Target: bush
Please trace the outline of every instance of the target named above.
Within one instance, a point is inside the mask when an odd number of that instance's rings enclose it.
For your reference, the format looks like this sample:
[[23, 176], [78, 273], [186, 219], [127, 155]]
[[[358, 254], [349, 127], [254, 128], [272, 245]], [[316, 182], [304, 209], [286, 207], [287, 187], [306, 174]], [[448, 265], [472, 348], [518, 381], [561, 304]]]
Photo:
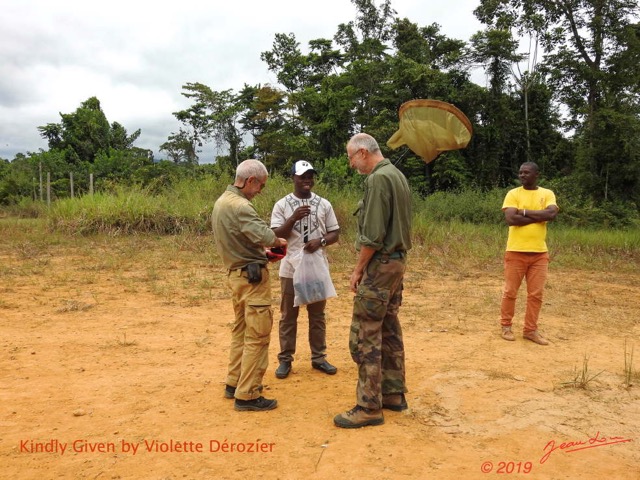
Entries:
[[[215, 201], [233, 180], [231, 175], [224, 173], [216, 175], [206, 174], [199, 177], [166, 177], [167, 183], [153, 182], [146, 187], [138, 185], [128, 186], [111, 185], [107, 191], [71, 199], [60, 199], [52, 203], [50, 211], [43, 202], [24, 199], [4, 211], [12, 215], [24, 217], [47, 216], [53, 228], [73, 233], [111, 232], [122, 233], [141, 231], [160, 233], [174, 233], [180, 231], [210, 233], [210, 215]], [[496, 189], [486, 192], [474, 189], [455, 192], [437, 192], [422, 199], [417, 193], [413, 195], [414, 227], [417, 237], [426, 242], [432, 234], [429, 230], [433, 224], [464, 224], [481, 225], [506, 231], [501, 207], [507, 189]], [[561, 212], [553, 226], [598, 229], [639, 228], [638, 209], [629, 204], [609, 203], [598, 208], [578, 197], [565, 196], [557, 195]], [[321, 177], [316, 183], [315, 191], [332, 203], [345, 239], [355, 231], [356, 219], [353, 214], [362, 195], [362, 177], [357, 175], [341, 188], [325, 184]], [[273, 175], [262, 193], [254, 198], [253, 203], [262, 218], [269, 223], [273, 204], [293, 190], [291, 178]]]
[[416, 211], [428, 221], [446, 222], [455, 221], [466, 222], [474, 224], [483, 224], [494, 225], [503, 223], [504, 216], [501, 209], [506, 190], [502, 189], [496, 189], [486, 192], [474, 189], [455, 192], [437, 192], [428, 196], [422, 200], [416, 200]]

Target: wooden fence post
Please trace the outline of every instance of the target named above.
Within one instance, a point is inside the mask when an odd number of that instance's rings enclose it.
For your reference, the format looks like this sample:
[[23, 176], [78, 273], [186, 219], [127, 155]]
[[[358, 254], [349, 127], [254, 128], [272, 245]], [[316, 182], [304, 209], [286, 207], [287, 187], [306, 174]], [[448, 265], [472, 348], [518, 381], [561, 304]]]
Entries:
[[39, 192], [40, 200], [42, 203], [43, 199], [43, 185], [42, 168], [42, 164], [43, 163], [39, 162]]

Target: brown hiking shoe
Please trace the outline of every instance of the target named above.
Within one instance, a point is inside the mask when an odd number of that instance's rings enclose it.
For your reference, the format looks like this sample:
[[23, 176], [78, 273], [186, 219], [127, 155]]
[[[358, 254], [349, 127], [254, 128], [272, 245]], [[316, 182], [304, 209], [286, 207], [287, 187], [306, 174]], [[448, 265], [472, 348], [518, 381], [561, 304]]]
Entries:
[[406, 401], [405, 396], [402, 392], [398, 394], [391, 394], [383, 395], [382, 404], [383, 408], [398, 412], [408, 409], [408, 405]]
[[515, 337], [512, 331], [510, 326], [503, 326], [501, 335], [503, 339], [510, 341], [515, 341]]
[[368, 409], [357, 405], [350, 410], [335, 416], [334, 419], [334, 424], [339, 427], [344, 428], [358, 428], [370, 425], [380, 425], [384, 423], [384, 417], [381, 410]]
[[549, 343], [548, 341], [539, 334], [537, 330], [536, 331], [528, 332], [523, 333], [523, 338], [527, 339], [537, 344], [542, 345], [548, 345]]

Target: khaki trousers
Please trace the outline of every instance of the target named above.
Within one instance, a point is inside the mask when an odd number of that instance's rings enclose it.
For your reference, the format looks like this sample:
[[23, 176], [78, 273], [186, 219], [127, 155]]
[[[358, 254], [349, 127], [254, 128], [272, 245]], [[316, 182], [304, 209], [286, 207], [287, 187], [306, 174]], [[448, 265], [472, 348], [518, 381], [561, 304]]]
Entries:
[[504, 259], [504, 271], [505, 283], [501, 305], [501, 326], [511, 326], [515, 311], [517, 294], [523, 279], [526, 278], [527, 290], [527, 300], [523, 331], [527, 333], [537, 330], [538, 317], [542, 305], [543, 293], [548, 271], [549, 256], [547, 252], [540, 253], [530, 252], [514, 252], [506, 251]]
[[271, 305], [271, 293], [269, 272], [267, 268], [262, 268], [262, 282], [254, 284], [248, 283], [246, 272], [239, 270], [229, 271], [227, 278], [229, 287], [232, 293], [232, 300], [235, 316], [231, 339], [227, 384], [236, 387], [235, 398], [243, 400], [252, 400], [260, 397], [262, 389], [262, 380], [268, 366], [268, 350], [273, 320]]

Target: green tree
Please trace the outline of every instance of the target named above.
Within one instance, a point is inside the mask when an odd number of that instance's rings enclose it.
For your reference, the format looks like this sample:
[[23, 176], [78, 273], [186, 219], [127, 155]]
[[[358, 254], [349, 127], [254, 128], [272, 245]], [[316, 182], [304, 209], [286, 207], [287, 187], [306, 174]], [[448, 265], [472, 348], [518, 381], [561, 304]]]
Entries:
[[[242, 134], [238, 126], [238, 122], [241, 111], [241, 105], [231, 89], [222, 91], [215, 91], [203, 84], [195, 82], [183, 85], [183, 96], [193, 101], [192, 105], [187, 109], [175, 112], [174, 115], [185, 127], [180, 133], [171, 135], [168, 142], [162, 145], [172, 148], [182, 145], [186, 146], [183, 142], [188, 139], [191, 145], [189, 149], [183, 151], [187, 154], [188, 161], [195, 164], [198, 160], [199, 148], [209, 141], [213, 141], [217, 149], [228, 149], [229, 156], [237, 162], [243, 143]], [[194, 158], [189, 156], [195, 153]]]
[[139, 138], [141, 131], [140, 129], [136, 130], [132, 135], [128, 135], [127, 131], [119, 122], [113, 122], [110, 127], [109, 140], [109, 148], [117, 150], [126, 150], [133, 149], [135, 141]]
[[12, 162], [7, 162], [0, 170], [0, 203], [5, 204], [17, 203], [22, 198], [26, 197], [39, 198], [40, 194], [40, 170], [43, 174], [43, 199], [45, 194], [46, 183], [46, 172], [50, 174], [53, 198], [69, 196], [69, 173], [72, 169], [66, 162], [63, 152], [56, 150], [42, 152], [25, 154], [18, 153]]
[[246, 131], [251, 133], [253, 140], [252, 156], [261, 159], [270, 171], [278, 171], [284, 174], [294, 160], [300, 158], [312, 159], [308, 156], [311, 151], [306, 144], [308, 138], [302, 130], [298, 128], [299, 122], [293, 120], [287, 103], [288, 96], [285, 91], [280, 90], [269, 85], [252, 87], [246, 85], [240, 94], [243, 107], [240, 123]]
[[170, 134], [167, 141], [160, 145], [160, 150], [166, 153], [171, 161], [177, 164], [192, 165], [197, 164], [198, 158], [198, 139], [182, 128], [176, 133]]
[[0, 204], [7, 205], [17, 203], [22, 197], [29, 196], [35, 193], [34, 188], [35, 184], [32, 169], [27, 157], [22, 154], [18, 154], [12, 163], [5, 159], [0, 160]]
[[[613, 173], [637, 171], [638, 154], [623, 147], [633, 142], [627, 135], [637, 131], [638, 115], [638, 34], [631, 21], [637, 13], [637, 2], [633, 0], [482, 0], [475, 14], [483, 23], [496, 28], [514, 28], [521, 34], [535, 34], [540, 39], [544, 52], [542, 67], [555, 98], [567, 107], [568, 117], [565, 127], [574, 130], [579, 149], [573, 171], [577, 179], [596, 201], [607, 201], [612, 195], [616, 198], [629, 198], [628, 181]], [[609, 150], [600, 147], [612, 137], [619, 141]], [[630, 123], [634, 128], [623, 128]], [[639, 179], [632, 182], [637, 187]]]
[[[462, 65], [464, 42], [441, 35], [437, 24], [421, 28], [406, 19], [398, 20], [389, 0], [376, 5], [372, 0], [351, 0], [357, 12], [353, 21], [339, 25], [333, 40], [316, 39], [309, 42], [309, 54], [303, 54], [294, 34], [276, 36], [272, 50], [262, 53], [262, 58], [284, 87], [284, 95], [279, 105], [278, 123], [283, 122], [279, 130], [287, 135], [268, 135], [271, 149], [279, 149], [279, 157], [295, 150], [307, 153], [307, 158], [322, 165], [325, 160], [344, 157], [344, 145], [353, 132], [366, 131], [378, 139], [382, 148], [425, 192], [431, 189], [420, 184], [429, 183], [431, 165], [426, 165], [406, 148], [396, 152], [389, 152], [386, 142], [398, 127], [398, 109], [403, 102], [416, 98], [434, 98], [465, 105], [478, 104], [476, 92], [472, 92], [469, 77]], [[452, 160], [450, 176], [458, 181], [469, 176], [467, 171], [457, 176], [457, 164]], [[264, 124], [254, 141], [258, 144], [269, 128]], [[463, 169], [468, 168], [462, 160]]]
[[[31, 176], [38, 179], [40, 169], [51, 176], [53, 195], [59, 197], [70, 195], [70, 174], [74, 175], [74, 186], [75, 192], [89, 191], [89, 173], [99, 175], [102, 179], [109, 178], [116, 181], [127, 180], [131, 173], [142, 165], [153, 162], [153, 153], [149, 150], [137, 148], [133, 145], [142, 132], [138, 129], [131, 136], [120, 122], [109, 123], [101, 107], [100, 102], [96, 97], [91, 97], [82, 103], [73, 113], [61, 114], [61, 123], [51, 123], [38, 127], [41, 136], [48, 141], [49, 150], [29, 154], [28, 161]], [[95, 178], [98, 183], [101, 178]]]
[[92, 97], [85, 101], [81, 105], [74, 113], [66, 114], [60, 114], [62, 120], [60, 124], [48, 124], [44, 126], [38, 127], [42, 137], [48, 140], [50, 150], [64, 151], [66, 163], [79, 164], [83, 162], [92, 163], [99, 151], [109, 149], [111, 128], [97, 98]]
[[107, 151], [102, 151], [97, 155], [92, 167], [92, 171], [101, 182], [107, 181], [114, 183], [123, 182], [128, 183], [136, 170], [153, 163], [153, 159], [146, 150], [140, 149], [119, 149], [111, 148]]
[[526, 135], [520, 135], [523, 122], [519, 116], [521, 109], [513, 96], [514, 86], [512, 82], [512, 66], [523, 59], [522, 55], [516, 53], [517, 43], [508, 29], [489, 29], [476, 33], [471, 38], [471, 47], [469, 56], [472, 62], [483, 66], [489, 78], [489, 89], [483, 113], [483, 139], [486, 143], [484, 156], [479, 171], [479, 183], [484, 187], [505, 185], [513, 176], [518, 164], [524, 160], [514, 147], [514, 138], [521, 139]]
[[[477, 99], [477, 94], [467, 95], [470, 84], [468, 74], [461, 69], [463, 56], [464, 42], [448, 38], [440, 33], [440, 27], [436, 23], [422, 28], [405, 18], [394, 21], [392, 42], [396, 50], [388, 61], [390, 66], [389, 77], [392, 88], [387, 92], [386, 109], [390, 114], [386, 122], [386, 131], [381, 130], [381, 138], [389, 138], [397, 126], [397, 108], [404, 102], [417, 98], [425, 98], [442, 100], [455, 104], [468, 113], [470, 108], [468, 100]], [[402, 162], [402, 168], [412, 182], [414, 189], [425, 195], [439, 188], [457, 188], [463, 186], [470, 175], [462, 153], [443, 154], [433, 162], [426, 164], [405, 146], [396, 155]], [[450, 180], [442, 181], [445, 177]]]
[[278, 80], [287, 92], [291, 93], [299, 90], [303, 88], [307, 85], [307, 60], [300, 50], [299, 45], [294, 34], [280, 34], [275, 34], [275, 39], [273, 43], [272, 50], [261, 53], [260, 57], [267, 65], [270, 71], [275, 72]]
[[[294, 159], [303, 158], [320, 163], [343, 147], [344, 132], [349, 130], [349, 113], [345, 122], [344, 111], [339, 106], [345, 104], [335, 97], [343, 98], [350, 95], [351, 87], [335, 89], [334, 85], [343, 67], [344, 59], [339, 50], [333, 48], [332, 41], [325, 39], [314, 39], [309, 42], [310, 54], [303, 55], [293, 34], [286, 35], [276, 34], [272, 50], [262, 53], [261, 57], [285, 88], [284, 95], [278, 100], [279, 108], [277, 122], [283, 122], [279, 134], [270, 128], [261, 127], [264, 133], [253, 136], [259, 142], [259, 136], [265, 135], [269, 137], [269, 142], [272, 146], [277, 144], [284, 161], [280, 162], [283, 167], [291, 164]], [[338, 141], [335, 136], [339, 130]], [[349, 98], [348, 105], [353, 104]]]

